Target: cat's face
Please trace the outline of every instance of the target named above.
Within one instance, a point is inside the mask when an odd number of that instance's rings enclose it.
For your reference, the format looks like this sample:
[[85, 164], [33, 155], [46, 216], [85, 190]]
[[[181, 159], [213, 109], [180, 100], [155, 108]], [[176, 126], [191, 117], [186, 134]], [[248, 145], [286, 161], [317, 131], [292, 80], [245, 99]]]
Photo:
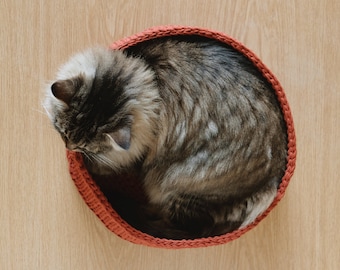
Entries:
[[153, 71], [149, 69], [142, 60], [127, 57], [123, 52], [104, 49], [95, 48], [76, 55], [67, 62], [60, 70], [55, 81], [47, 88], [44, 106], [49, 117], [55, 128], [60, 134], [69, 150], [82, 152], [90, 158], [104, 160], [112, 168], [121, 167], [132, 162], [140, 157], [147, 146], [152, 143], [154, 131], [154, 119], [158, 117], [158, 104], [159, 98], [158, 91], [155, 87]]
[[96, 54], [90, 51], [85, 54], [79, 54], [64, 66], [58, 76], [59, 79], [52, 84], [47, 91], [47, 97], [45, 101], [45, 108], [55, 128], [60, 134], [68, 149], [93, 154], [110, 151], [113, 147], [117, 146], [125, 150], [129, 148], [131, 139], [130, 130], [132, 122], [132, 117], [129, 113], [128, 104], [129, 98], [124, 91], [125, 82], [122, 76], [118, 76], [106, 62], [107, 58], [112, 57], [110, 53], [104, 50], [100, 52], [107, 55]]
[[[130, 130], [132, 118], [124, 108], [117, 109], [117, 106], [111, 102], [112, 96], [106, 96], [104, 91], [100, 91], [96, 89], [97, 80], [88, 80], [83, 76], [79, 76], [71, 79], [57, 81], [51, 85], [52, 101], [50, 111], [50, 116], [55, 128], [60, 134], [66, 146], [69, 150], [78, 151], [95, 154], [111, 150], [115, 143], [123, 149], [127, 150], [130, 145]], [[111, 108], [116, 108], [116, 112]]]

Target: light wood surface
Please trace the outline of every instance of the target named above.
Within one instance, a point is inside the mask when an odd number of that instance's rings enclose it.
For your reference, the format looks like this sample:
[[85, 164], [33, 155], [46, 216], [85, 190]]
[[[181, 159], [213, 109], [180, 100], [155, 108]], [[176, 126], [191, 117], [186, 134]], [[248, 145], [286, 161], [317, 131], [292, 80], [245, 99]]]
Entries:
[[[340, 189], [339, 184], [340, 160], [340, 52], [339, 48], [340, 32], [340, 1], [335, 0], [239, 1], [187, 1], [177, 0], [165, 1], [147, 0], [143, 1], [117, 0], [98, 1], [92, 0], [30, 1], [0, 0], [0, 130], [1, 134], [0, 149], [1, 156], [0, 175], [0, 269], [146, 269], [150, 270], [171, 269], [340, 269]], [[167, 250], [144, 247], [122, 240], [106, 229], [84, 203], [69, 176], [63, 143], [51, 126], [40, 105], [45, 81], [52, 79], [58, 66], [70, 55], [79, 50], [98, 44], [106, 46], [118, 39], [142, 31], [149, 26], [172, 24], [198, 26], [223, 32], [239, 40], [255, 52], [279, 79], [285, 90], [294, 116], [298, 147], [298, 158], [296, 171], [284, 198], [268, 217], [254, 229], [235, 241], [225, 245], [201, 249]]]

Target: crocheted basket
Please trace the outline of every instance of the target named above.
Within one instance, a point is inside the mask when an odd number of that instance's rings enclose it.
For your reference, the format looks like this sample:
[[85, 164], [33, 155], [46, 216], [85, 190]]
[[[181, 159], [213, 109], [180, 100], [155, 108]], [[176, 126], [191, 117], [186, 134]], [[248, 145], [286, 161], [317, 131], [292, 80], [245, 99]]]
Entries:
[[[107, 190], [114, 188], [125, 191], [131, 195], [138, 197], [141, 193], [141, 186], [130, 176], [118, 176], [113, 179], [101, 181], [92, 179], [85, 167], [80, 153], [67, 151], [67, 155], [70, 173], [73, 180], [81, 195], [89, 207], [99, 218], [104, 223], [107, 228], [120, 237], [134, 243], [148, 246], [173, 249], [205, 247], [227, 243], [239, 237], [257, 225], [260, 221], [264, 219], [283, 197], [286, 189], [293, 174], [295, 168], [296, 156], [296, 142], [292, 116], [285, 94], [280, 84], [276, 78], [254, 53], [248, 49], [238, 41], [221, 33], [200, 28], [185, 27], [179, 26], [167, 26], [165, 27], [158, 27], [149, 29], [143, 32], [121, 40], [116, 42], [111, 45], [111, 49], [124, 49], [144, 41], [150, 40], [162, 37], [177, 36], [200, 36], [216, 40], [229, 45], [250, 59], [272, 86], [275, 91], [283, 113], [287, 128], [288, 142], [288, 149], [286, 169], [277, 193], [276, 197], [270, 207], [251, 224], [244, 228], [220, 236], [190, 240], [179, 240], [159, 239], [144, 233], [130, 226], [117, 212], [107, 198]], [[112, 186], [107, 186], [108, 182]]]

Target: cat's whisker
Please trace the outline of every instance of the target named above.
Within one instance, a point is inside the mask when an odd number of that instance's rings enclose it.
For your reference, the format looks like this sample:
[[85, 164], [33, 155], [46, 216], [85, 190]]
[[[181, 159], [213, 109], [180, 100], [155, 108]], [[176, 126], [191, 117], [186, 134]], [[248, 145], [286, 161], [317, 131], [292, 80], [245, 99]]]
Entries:
[[86, 151], [82, 151], [82, 153], [88, 160], [92, 162], [93, 160], [91, 156], [92, 155], [89, 155]]
[[104, 164], [112, 169], [115, 169], [114, 165], [113, 167], [111, 160], [104, 156], [97, 156], [99, 161], [100, 161]]
[[100, 164], [110, 168], [114, 170], [115, 168], [110, 160], [110, 159], [105, 156], [91, 153], [86, 151], [83, 151], [84, 155], [92, 162], [96, 162]]
[[45, 116], [46, 116], [47, 112], [46, 111], [35, 108], [31, 108], [32, 111], [37, 112], [40, 114], [41, 114]]

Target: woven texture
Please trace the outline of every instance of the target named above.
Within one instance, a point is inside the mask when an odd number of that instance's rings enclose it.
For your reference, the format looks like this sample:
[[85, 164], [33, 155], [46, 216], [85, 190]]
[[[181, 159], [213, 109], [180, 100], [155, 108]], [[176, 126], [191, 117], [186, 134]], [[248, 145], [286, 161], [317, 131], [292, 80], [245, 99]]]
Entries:
[[[132, 227], [120, 217], [110, 204], [101, 189], [91, 177], [84, 166], [81, 154], [69, 151], [67, 151], [67, 156], [69, 163], [69, 168], [71, 176], [82, 197], [90, 208], [96, 214], [109, 230], [124, 239], [134, 243], [148, 246], [173, 249], [205, 247], [227, 243], [239, 237], [254, 227], [269, 214], [270, 211], [274, 208], [284, 195], [295, 168], [296, 158], [296, 141], [292, 116], [285, 94], [280, 84], [277, 79], [255, 54], [248, 49], [239, 42], [221, 33], [199, 28], [176, 26], [168, 26], [166, 27], [158, 27], [149, 29], [141, 33], [121, 40], [116, 42], [111, 45], [111, 49], [124, 49], [145, 41], [157, 38], [178, 35], [187, 36], [191, 35], [207, 37], [228, 44], [243, 54], [253, 62], [272, 86], [275, 91], [283, 113], [287, 128], [288, 142], [288, 150], [286, 168], [285, 173], [283, 177], [276, 197], [270, 207], [251, 224], [246, 227], [221, 236], [211, 237], [192, 240], [179, 240], [159, 239], [138, 231]], [[129, 179], [122, 177], [125, 179], [110, 179], [110, 181], [125, 182], [129, 182]], [[132, 183], [129, 187], [135, 187]]]

